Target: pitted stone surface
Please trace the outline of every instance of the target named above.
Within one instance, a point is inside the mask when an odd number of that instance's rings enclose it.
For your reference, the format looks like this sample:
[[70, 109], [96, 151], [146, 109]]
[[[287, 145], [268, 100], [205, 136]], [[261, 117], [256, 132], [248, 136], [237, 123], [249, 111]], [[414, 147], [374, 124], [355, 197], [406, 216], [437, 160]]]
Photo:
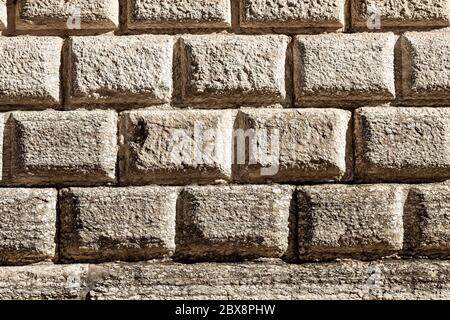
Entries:
[[56, 211], [57, 191], [53, 189], [6, 189], [0, 189], [0, 237], [2, 240], [0, 243], [0, 265], [23, 265], [53, 259], [55, 255], [56, 219]]
[[289, 37], [280, 35], [251, 36], [243, 35], [225, 35], [218, 34], [203, 36], [182, 36], [182, 45], [183, 57], [182, 61], [183, 77], [183, 100], [187, 103], [200, 104], [204, 103], [209, 107], [235, 105], [243, 103], [264, 104], [285, 103], [286, 95], [286, 63]]
[[339, 185], [305, 186], [298, 189], [297, 201], [299, 214], [298, 218], [299, 230], [299, 247], [300, 259], [317, 261], [341, 258], [374, 259], [394, 254], [402, 249], [403, 241], [403, 224], [402, 220], [403, 208], [407, 193], [399, 186], [378, 184], [380, 185]]
[[44, 109], [48, 107], [56, 107], [61, 104], [60, 81], [60, 75], [61, 55], [63, 40], [56, 37], [0, 37], [0, 105], [6, 105], [19, 106], [37, 109]]
[[56, 185], [61, 184], [90, 185], [111, 183], [115, 182], [117, 151], [117, 114], [113, 111], [70, 111], [12, 112], [10, 123], [12, 135], [11, 177], [13, 184], [26, 185]]
[[385, 107], [381, 106], [374, 108], [370, 107], [358, 109], [355, 115], [355, 148], [356, 176], [358, 181], [370, 182], [383, 181], [442, 181], [450, 178], [450, 110], [446, 108], [439, 108]]
[[108, 30], [112, 30], [118, 27], [119, 23], [119, 1], [115, 0], [98, 0], [94, 1], [86, 0], [73, 0], [69, 1], [53, 0], [19, 0], [17, 3], [17, 14], [16, 27], [20, 30], [49, 30], [62, 29], [83, 30], [87, 29]]
[[230, 0], [128, 0], [128, 22], [131, 29], [150, 28], [223, 28], [231, 27], [231, 4]]
[[417, 100], [417, 104], [433, 104], [437, 102], [441, 104], [447, 105], [450, 97], [450, 32], [435, 32], [410, 32], [403, 35], [402, 42], [403, 98], [409, 101]]
[[394, 58], [394, 49], [397, 37], [391, 33], [375, 34], [360, 33], [352, 34], [301, 35], [295, 38], [294, 51], [294, 85], [297, 104], [303, 105], [346, 102], [383, 100], [388, 101], [395, 99]]
[[289, 218], [292, 202], [292, 188], [288, 186], [220, 186], [188, 187], [183, 189], [178, 204], [176, 251], [176, 256], [181, 259], [192, 260], [238, 260], [247, 258], [268, 257], [282, 257], [288, 249], [289, 223]]
[[[239, 129], [235, 131], [236, 143], [237, 150], [234, 161], [236, 174], [235, 179], [241, 182], [261, 182], [268, 181], [287, 182], [322, 181], [337, 181], [351, 177], [351, 125], [350, 121], [351, 113], [347, 111], [334, 109], [242, 109], [239, 113], [237, 122]], [[247, 148], [244, 139], [249, 139]]]
[[234, 111], [190, 110], [143, 110], [123, 113], [121, 119], [121, 134], [123, 142], [121, 149], [121, 181], [126, 184], [146, 184], [151, 183], [174, 184], [187, 184], [193, 180], [199, 183], [212, 183], [217, 180], [227, 180], [231, 179], [232, 141], [232, 135], [234, 115]]
[[60, 249], [63, 260], [67, 262], [94, 262], [124, 260], [145, 260], [170, 256], [175, 248], [175, 214], [177, 194], [176, 188], [156, 187], [131, 187], [127, 188], [77, 188], [63, 189], [60, 198], [60, 220], [61, 224]]
[[172, 37], [161, 35], [113, 36], [106, 36], [82, 37], [72, 37], [70, 41], [69, 58], [69, 80], [68, 85], [69, 107], [80, 106], [85, 107], [103, 105], [110, 105], [114, 107], [122, 105], [129, 107], [136, 105], [148, 105], [169, 102], [172, 94], [172, 61], [173, 41]]

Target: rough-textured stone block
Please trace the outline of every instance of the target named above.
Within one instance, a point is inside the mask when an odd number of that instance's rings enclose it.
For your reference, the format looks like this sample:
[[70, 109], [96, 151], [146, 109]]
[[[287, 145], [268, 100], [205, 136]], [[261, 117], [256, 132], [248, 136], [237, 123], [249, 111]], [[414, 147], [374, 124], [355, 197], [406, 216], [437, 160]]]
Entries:
[[50, 189], [28, 189], [19, 188], [15, 189], [0, 189], [0, 259], [0, 264], [5, 265], [22, 265], [51, 259], [55, 256], [56, 212], [56, 204], [57, 194], [56, 190]]
[[352, 0], [352, 27], [358, 30], [386, 31], [385, 30], [413, 28], [423, 28], [444, 27], [450, 25], [450, 1], [446, 0], [410, 0], [406, 1], [402, 0]]
[[121, 149], [121, 182], [128, 184], [146, 184], [150, 183], [173, 184], [207, 183], [230, 178], [231, 174], [233, 117], [234, 119], [234, 111], [196, 110], [139, 110], [135, 111], [124, 112], [121, 117], [121, 134], [123, 142]]
[[292, 196], [292, 191], [291, 187], [271, 186], [260, 186], [248, 185], [246, 186], [219, 186], [189, 187], [184, 189], [180, 195], [177, 221], [176, 256], [181, 259], [192, 260], [231, 260], [262, 257], [282, 257], [288, 249], [289, 219]]
[[117, 28], [119, 24], [119, 0], [98, 0], [94, 1], [86, 0], [73, 0], [69, 1], [53, 0], [18, 0], [16, 7], [16, 28], [19, 30], [27, 30], [31, 31], [38, 30], [57, 30], [55, 31], [73, 30], [71, 31], [92, 29], [99, 30], [112, 30]]
[[172, 94], [172, 62], [173, 40], [170, 36], [156, 35], [140, 35], [138, 36], [114, 36], [72, 37], [70, 41], [69, 56], [70, 63], [68, 69], [69, 79], [67, 96], [69, 106], [81, 105], [85, 107], [92, 105], [100, 105], [107, 104], [115, 106], [125, 105], [129, 107], [136, 105], [145, 105], [169, 102]]
[[53, 185], [58, 184], [93, 185], [115, 182], [115, 170], [117, 155], [117, 114], [113, 111], [42, 111], [40, 112], [13, 112], [10, 121], [12, 141], [11, 152], [11, 178], [14, 184], [27, 185]]
[[269, 262], [263, 263], [241, 263], [237, 264], [211, 263], [184, 264], [168, 263], [116, 264], [106, 264], [99, 267], [106, 275], [95, 283], [88, 296], [93, 299], [214, 299], [220, 300], [231, 299], [251, 300], [281, 299], [286, 300], [301, 299], [447, 299], [450, 295], [450, 263], [446, 261], [412, 260], [404, 261], [384, 260], [379, 262], [344, 261], [333, 263], [290, 264]]
[[16, 267], [4, 267], [0, 268], [0, 300], [44, 300], [77, 299], [84, 300], [94, 279], [89, 277], [89, 267], [86, 265], [72, 264], [74, 265], [65, 265], [41, 264], [37, 265]]
[[[236, 179], [243, 182], [262, 182], [267, 181], [288, 182], [311, 181], [334, 181], [348, 178], [351, 174], [352, 159], [351, 144], [352, 136], [350, 123], [351, 113], [347, 111], [334, 109], [241, 109], [237, 121], [239, 129], [234, 132], [236, 149], [234, 160]], [[248, 147], [245, 143], [246, 138], [248, 139]]]
[[448, 258], [450, 254], [450, 184], [432, 184], [430, 185], [416, 185], [411, 187], [405, 207], [404, 219], [405, 223], [405, 252], [421, 256], [426, 256], [434, 258]]
[[355, 150], [356, 176], [359, 181], [427, 181], [444, 180], [450, 178], [450, 110], [446, 108], [375, 107], [357, 109], [355, 117]]
[[337, 30], [344, 27], [345, 19], [344, 15], [345, 9], [345, 0], [326, 0], [324, 1], [310, 0], [240, 0], [241, 16], [241, 27], [248, 28], [263, 28], [300, 29], [304, 28], [325, 29]]
[[158, 29], [163, 28], [226, 28], [231, 26], [231, 5], [230, 0], [128, 0], [128, 25], [130, 29], [154, 28]]
[[208, 108], [244, 103], [270, 104], [284, 102], [286, 98], [286, 72], [287, 50], [290, 39], [286, 36], [277, 35], [257, 36], [233, 35], [217, 35], [186, 36], [182, 38], [182, 70], [183, 76], [182, 95], [185, 103], [206, 104]]
[[339, 103], [365, 101], [387, 101], [395, 99], [394, 58], [394, 50], [397, 37], [391, 33], [378, 34], [361, 33], [357, 34], [334, 34], [297, 36], [294, 48], [294, 84], [297, 102], [303, 105], [330, 103], [335, 102]]
[[0, 105], [8, 105], [25, 107], [28, 105], [32, 105], [34, 109], [40, 109], [58, 106], [61, 100], [60, 95], [60, 71], [61, 55], [63, 40], [56, 37], [0, 37]]
[[61, 226], [60, 245], [61, 258], [66, 262], [84, 262], [91, 261], [95, 262], [123, 260], [131, 261], [165, 257], [171, 255], [175, 248], [175, 216], [177, 193], [176, 188], [154, 187], [131, 187], [127, 188], [73, 188], [61, 190], [60, 211], [60, 222]]
[[408, 100], [415, 100], [419, 104], [432, 104], [437, 102], [441, 104], [448, 104], [450, 97], [450, 32], [440, 32], [439, 31], [418, 33], [418, 32], [405, 33], [402, 39], [402, 73], [403, 99]]
[[324, 185], [299, 188], [297, 197], [299, 214], [299, 251], [301, 260], [327, 260], [337, 258], [349, 258], [372, 259], [393, 254], [402, 249], [403, 241], [403, 224], [402, 220], [403, 206], [407, 193], [400, 187], [393, 185]]

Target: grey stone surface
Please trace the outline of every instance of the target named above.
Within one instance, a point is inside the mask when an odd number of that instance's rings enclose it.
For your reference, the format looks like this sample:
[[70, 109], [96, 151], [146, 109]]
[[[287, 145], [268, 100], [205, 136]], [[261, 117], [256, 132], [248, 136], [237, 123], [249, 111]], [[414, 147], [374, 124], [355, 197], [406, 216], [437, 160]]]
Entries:
[[[242, 130], [235, 130], [237, 152], [234, 160], [236, 179], [241, 182], [262, 182], [266, 181], [287, 182], [324, 181], [337, 181], [350, 178], [352, 165], [351, 146], [352, 137], [350, 120], [352, 114], [348, 111], [333, 109], [241, 109], [238, 116], [237, 127]], [[245, 148], [245, 137], [249, 137], [249, 146]]]
[[55, 107], [59, 105], [61, 101], [60, 92], [60, 73], [61, 55], [63, 40], [56, 37], [0, 37], [0, 108], [10, 105], [15, 107], [19, 106], [23, 108], [42, 109], [49, 107]]
[[409, 32], [404, 34], [402, 38], [402, 79], [403, 99], [408, 100], [408, 103], [416, 101], [418, 105], [429, 104], [442, 104], [446, 106], [450, 98], [450, 32]]
[[355, 115], [355, 151], [356, 173], [357, 180], [369, 182], [382, 181], [442, 181], [450, 178], [450, 146], [449, 142], [450, 130], [450, 110], [446, 108], [437, 108], [385, 107], [381, 106], [374, 108], [369, 107], [358, 109]]
[[428, 28], [450, 26], [450, 2], [447, 0], [410, 0], [406, 1], [402, 0], [352, 0], [352, 23], [354, 28], [369, 30], [374, 26], [366, 23], [375, 14], [379, 16], [381, 24], [380, 25], [381, 29], [373, 31], [384, 31], [394, 29], [399, 29], [411, 27], [414, 28], [419, 28], [423, 27]]
[[232, 135], [234, 115], [234, 111], [200, 110], [140, 110], [121, 113], [121, 138], [123, 142], [121, 148], [121, 181], [125, 184], [146, 184], [151, 183], [172, 184], [211, 183], [217, 180], [229, 180], [231, 175], [232, 144]]
[[377, 34], [359, 33], [357, 34], [340, 34], [306, 35], [297, 36], [294, 45], [294, 88], [296, 96], [296, 102], [300, 105], [316, 105], [323, 106], [325, 101], [328, 105], [334, 102], [340, 104], [344, 102], [373, 101], [389, 101], [395, 99], [394, 58], [394, 50], [397, 38], [394, 34], [390, 33]]
[[405, 249], [406, 253], [420, 256], [426, 256], [432, 258], [446, 258], [450, 257], [450, 184], [431, 184], [429, 185], [415, 185], [411, 186], [407, 201], [405, 205], [404, 222], [405, 220]]
[[0, 245], [0, 265], [20, 265], [53, 259], [55, 255], [56, 217], [56, 209], [57, 191], [53, 189], [24, 189], [22, 188], [12, 189], [5, 188], [0, 190], [0, 236], [1, 240]]
[[77, 264], [69, 265], [34, 264], [36, 265], [13, 267], [4, 267], [0, 268], [0, 300], [36, 300], [85, 299], [87, 292], [91, 289], [88, 285], [90, 282], [88, 265], [81, 265]]
[[341, 258], [374, 259], [391, 255], [402, 249], [403, 241], [403, 223], [402, 219], [403, 207], [406, 197], [406, 192], [401, 186], [380, 184], [378, 185], [328, 185], [299, 187], [297, 197], [298, 208], [299, 244], [300, 259], [317, 261]]
[[288, 74], [287, 62], [289, 37], [281, 35], [249, 36], [242, 35], [213, 34], [215, 35], [182, 36], [182, 73], [183, 77], [182, 98], [185, 103], [204, 104], [209, 108], [247, 103], [253, 103], [259, 106], [285, 102], [287, 96], [286, 89], [286, 78]]
[[450, 265], [448, 261], [411, 260], [403, 261], [385, 260], [376, 262], [343, 261], [338, 263], [286, 264], [273, 262], [228, 264], [220, 263], [205, 263], [188, 265], [168, 263], [116, 264], [107, 264], [100, 266], [107, 275], [96, 283], [90, 293], [91, 299], [255, 299], [435, 299], [448, 299], [450, 295]]
[[91, 262], [125, 260], [130, 261], [145, 260], [170, 256], [175, 248], [175, 217], [177, 193], [177, 188], [151, 186], [153, 187], [103, 188], [71, 188], [62, 190], [60, 201], [60, 250], [62, 260], [66, 262]]
[[163, 35], [113, 36], [107, 35], [103, 36], [83, 37], [74, 37], [70, 38], [68, 77], [69, 78], [67, 92], [69, 107], [80, 106], [85, 107], [107, 105], [117, 107], [124, 105], [128, 108], [138, 105], [147, 105], [164, 103], [170, 101], [172, 93], [172, 69], [173, 41], [172, 37]]
[[79, 27], [69, 23], [71, 17], [76, 19], [79, 18], [80, 24], [79, 29], [83, 29], [111, 30], [117, 28], [119, 24], [119, 1], [115, 0], [98, 0], [94, 1], [86, 0], [73, 0], [69, 1], [53, 0], [18, 0], [16, 7], [16, 28], [19, 30], [46, 30], [69, 29], [68, 26], [75, 27]]
[[240, 25], [245, 28], [296, 28], [324, 28], [339, 29], [344, 27], [345, 21], [344, 12], [345, 14], [345, 0], [327, 0], [323, 1], [313, 0], [240, 0], [241, 16]]
[[128, 0], [128, 24], [131, 29], [150, 28], [226, 28], [231, 26], [231, 4], [230, 0]]
[[[11, 159], [9, 176], [14, 185], [95, 185], [115, 182], [115, 178], [117, 155], [117, 114], [113, 111], [81, 111], [57, 111], [25, 112], [17, 111], [12, 113], [8, 125], [11, 131]], [[4, 167], [8, 165], [4, 163]]]
[[190, 187], [184, 188], [178, 201], [175, 257], [185, 260], [203, 260], [213, 261], [236, 260], [263, 257], [282, 257], [288, 251], [289, 225], [289, 218], [292, 202], [292, 188], [288, 186], [267, 186], [248, 185], [244, 186], [216, 186]]

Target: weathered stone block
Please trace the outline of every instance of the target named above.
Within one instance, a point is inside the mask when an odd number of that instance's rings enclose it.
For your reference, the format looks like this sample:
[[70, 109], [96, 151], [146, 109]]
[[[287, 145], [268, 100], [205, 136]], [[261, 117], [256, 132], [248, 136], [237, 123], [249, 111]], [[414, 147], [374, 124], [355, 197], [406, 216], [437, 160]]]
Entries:
[[345, 261], [330, 263], [309, 263], [295, 264], [277, 263], [272, 261], [264, 263], [201, 263], [189, 264], [167, 263], [107, 264], [98, 267], [106, 275], [94, 283], [89, 295], [93, 300], [118, 299], [173, 299], [177, 300], [194, 299], [202, 300], [209, 299], [278, 300], [352, 299], [358, 300], [365, 299], [447, 299], [450, 295], [450, 261], [432, 260], [382, 260], [377, 262]]
[[281, 103], [286, 100], [287, 54], [289, 40], [288, 36], [274, 35], [257, 36], [235, 35], [217, 35], [182, 36], [182, 70], [183, 76], [182, 97], [185, 103], [206, 104], [207, 108], [234, 105], [242, 103], [268, 104]]
[[97, 262], [123, 260], [132, 261], [166, 257], [172, 254], [175, 248], [175, 216], [177, 193], [176, 188], [164, 187], [130, 187], [128, 188], [72, 188], [62, 190], [60, 204], [60, 221], [61, 225], [60, 246], [61, 258], [66, 262]]
[[403, 99], [420, 104], [448, 104], [450, 97], [450, 58], [450, 32], [440, 32], [439, 31], [418, 33], [418, 32], [405, 33], [402, 39], [402, 73]]
[[[351, 177], [352, 162], [351, 143], [352, 137], [350, 120], [351, 113], [343, 110], [331, 109], [241, 109], [237, 121], [239, 129], [235, 131], [236, 152], [235, 157], [235, 174], [238, 181], [245, 182], [262, 182], [266, 181], [287, 182], [312, 181], [337, 181]], [[244, 143], [248, 138], [248, 146]]]
[[172, 37], [161, 35], [140, 35], [138, 36], [112, 36], [74, 37], [70, 38], [68, 77], [69, 77], [67, 94], [69, 107], [79, 106], [88, 107], [92, 105], [111, 105], [116, 108], [125, 105], [128, 109], [134, 105], [148, 105], [169, 102], [172, 94], [172, 61], [173, 41]]
[[0, 189], [0, 238], [2, 239], [0, 243], [0, 264], [5, 265], [20, 265], [34, 263], [45, 260], [53, 259], [55, 254], [56, 218], [56, 206], [57, 192], [53, 189], [28, 189], [18, 188], [16, 189]]
[[128, 0], [128, 25], [131, 29], [154, 28], [158, 29], [163, 28], [226, 28], [231, 26], [231, 5], [230, 0]]
[[60, 90], [60, 71], [61, 55], [63, 40], [56, 37], [0, 37], [0, 106], [16, 106], [18, 105], [26, 107], [30, 106], [34, 109], [40, 109], [57, 106], [61, 103]]
[[403, 206], [407, 194], [400, 186], [390, 185], [323, 185], [321, 186], [307, 186], [299, 188], [297, 197], [299, 214], [299, 245], [300, 259], [317, 261], [341, 258], [375, 259], [384, 256], [392, 255], [402, 249], [403, 241], [403, 224], [402, 220]]
[[188, 260], [231, 260], [262, 257], [282, 257], [288, 249], [289, 223], [292, 195], [292, 188], [279, 186], [263, 186], [247, 185], [245, 186], [218, 186], [190, 187], [183, 189], [179, 199], [177, 221], [176, 258]]
[[57, 185], [61, 184], [68, 185], [74, 184], [79, 185], [95, 185], [115, 182], [115, 170], [117, 155], [117, 114], [113, 111], [100, 111], [70, 111], [12, 112], [10, 122], [12, 140], [11, 153], [11, 179], [14, 184], [25, 185]]
[[402, 0], [352, 0], [352, 24], [355, 29], [360, 30], [384, 31], [389, 30], [399, 30], [411, 28], [425, 28], [444, 27], [450, 25], [450, 1], [446, 0], [410, 0], [406, 1]]
[[14, 267], [6, 267], [0, 268], [0, 300], [49, 300], [74, 299], [85, 300], [90, 285], [94, 284], [94, 279], [89, 272], [89, 266], [76, 264], [68, 265], [41, 264], [37, 265]]
[[58, 31], [71, 30], [73, 31], [94, 29], [97, 30], [112, 30], [117, 28], [119, 24], [119, 0], [98, 0], [94, 1], [86, 0], [73, 0], [69, 1], [53, 0], [18, 0], [16, 7], [16, 28], [19, 30], [27, 30], [31, 31], [38, 30], [54, 30]]
[[304, 105], [321, 105], [325, 102], [329, 104], [334, 102], [339, 104], [366, 101], [389, 101], [395, 99], [394, 51], [397, 37], [391, 33], [375, 34], [360, 33], [356, 34], [341, 34], [307, 35], [297, 36], [294, 47], [294, 85], [297, 103]]
[[234, 111], [194, 110], [140, 110], [124, 112], [121, 117], [121, 134], [123, 142], [121, 149], [121, 181], [126, 184], [146, 184], [150, 183], [173, 184], [210, 183], [219, 180], [227, 180], [231, 177], [232, 143], [232, 136], [234, 115]]
[[415, 185], [411, 187], [405, 207], [404, 222], [405, 220], [405, 251], [410, 254], [421, 256], [426, 256], [432, 258], [448, 258], [450, 254], [450, 184], [433, 184], [429, 185]]
[[245, 28], [263, 28], [298, 29], [308, 28], [337, 30], [343, 28], [345, 23], [345, 0], [327, 0], [323, 1], [311, 0], [249, 0], [240, 0], [241, 16], [241, 21], [240, 25]]
[[370, 182], [381, 181], [427, 181], [444, 180], [450, 178], [450, 110], [446, 108], [375, 107], [357, 109], [355, 117], [355, 149], [356, 175], [358, 180]]

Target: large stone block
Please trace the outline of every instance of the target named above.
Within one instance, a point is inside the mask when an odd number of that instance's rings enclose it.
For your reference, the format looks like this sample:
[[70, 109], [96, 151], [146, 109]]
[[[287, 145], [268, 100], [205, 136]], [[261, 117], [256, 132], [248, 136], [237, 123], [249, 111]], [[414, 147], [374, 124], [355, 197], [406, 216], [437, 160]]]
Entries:
[[374, 182], [379, 181], [432, 181], [450, 179], [450, 110], [446, 108], [381, 107], [370, 107], [358, 109], [355, 116], [355, 150], [356, 176], [358, 181]]
[[242, 182], [262, 182], [266, 181], [287, 182], [322, 181], [337, 181], [351, 177], [352, 160], [351, 143], [352, 137], [350, 120], [352, 115], [348, 111], [333, 109], [241, 109], [238, 116], [238, 128], [235, 132], [235, 178]]
[[305, 35], [297, 36], [294, 46], [294, 85], [297, 103], [301, 105], [319, 105], [335, 103], [339, 104], [357, 102], [389, 101], [395, 99], [394, 51], [397, 37], [391, 33], [375, 34], [360, 33], [356, 34], [341, 34]]
[[297, 198], [299, 214], [298, 220], [299, 228], [299, 245], [300, 259], [318, 261], [342, 258], [374, 259], [394, 254], [401, 250], [403, 245], [403, 225], [402, 218], [404, 202], [406, 198], [406, 192], [401, 187], [393, 185], [383, 185], [337, 185], [307, 186], [299, 188]]
[[287, 96], [286, 89], [286, 79], [288, 72], [286, 67], [287, 61], [289, 37], [280, 35], [249, 36], [243, 35], [217, 35], [182, 36], [182, 72], [183, 76], [182, 95], [183, 101], [188, 104], [192, 103], [205, 106], [209, 108], [243, 104], [258, 104], [258, 106], [285, 102]]
[[410, 103], [415, 103], [420, 105], [437, 104], [447, 105], [450, 98], [450, 61], [450, 32], [435, 32], [415, 32], [405, 33], [402, 38], [402, 99], [406, 100]]
[[9, 125], [11, 133], [11, 149], [10, 178], [13, 184], [24, 185], [96, 185], [116, 182], [115, 176], [117, 155], [117, 114], [113, 111], [98, 111], [69, 111], [13, 112], [9, 121]]
[[25, 189], [21, 188], [13, 189], [6, 188], [0, 190], [0, 214], [1, 218], [0, 223], [0, 264], [5, 265], [20, 265], [34, 263], [45, 260], [54, 259], [55, 253], [56, 219], [56, 208], [57, 192], [53, 189]]
[[176, 258], [190, 260], [234, 260], [263, 257], [282, 257], [288, 249], [289, 227], [289, 220], [292, 197], [292, 188], [279, 186], [263, 186], [248, 185], [244, 186], [221, 186], [187, 187], [181, 193], [178, 205], [176, 249]]
[[406, 1], [402, 0], [352, 0], [352, 26], [357, 30], [369, 30], [376, 31], [397, 30], [427, 28], [436, 28], [450, 26], [450, 1], [446, 0], [410, 0]]
[[123, 142], [121, 149], [121, 181], [125, 184], [146, 184], [150, 183], [171, 184], [210, 183], [218, 180], [229, 180], [231, 175], [232, 145], [232, 138], [234, 111], [194, 110], [138, 110], [123, 112], [121, 118], [121, 134]]
[[38, 109], [44, 109], [50, 107], [56, 107], [61, 104], [60, 83], [60, 75], [61, 55], [63, 40], [56, 37], [0, 37], [0, 108], [4, 108], [9, 106]]
[[108, 105], [114, 107], [125, 107], [130, 108], [135, 105], [144, 106], [169, 102], [172, 94], [172, 69], [173, 41], [172, 37], [161, 35], [110, 36], [82, 37], [71, 37], [69, 45], [69, 59], [67, 88], [68, 106], [72, 108], [78, 106], [86, 107]]
[[393, 299], [447, 299], [450, 295], [450, 261], [411, 260], [407, 261], [397, 260], [384, 260], [376, 262], [349, 261], [330, 263], [311, 263], [295, 264], [277, 263], [272, 261], [263, 263], [205, 263], [187, 264], [165, 263], [115, 264], [106, 264], [99, 267], [106, 275], [94, 283], [89, 295], [91, 299], [105, 300], [110, 299], [169, 299], [184, 300], [188, 299], [245, 300], [255, 300], [332, 299], [378, 299], [382, 300]]
[[284, 30], [315, 29], [337, 30], [343, 28], [345, 23], [345, 0], [327, 0], [323, 1], [311, 0], [240, 0], [241, 16], [240, 26], [244, 28], [271, 29], [275, 28]]
[[23, 30], [31, 31], [42, 30], [51, 30], [55, 32], [69, 30], [75, 31], [82, 30], [100, 30], [104, 31], [116, 29], [119, 24], [119, 0], [98, 0], [94, 1], [86, 0], [73, 0], [69, 1], [53, 0], [18, 0], [16, 6], [16, 30]]
[[124, 260], [128, 261], [145, 260], [170, 256], [175, 248], [175, 216], [177, 193], [176, 188], [156, 187], [130, 187], [126, 188], [73, 188], [61, 190], [60, 209], [60, 221], [61, 225], [60, 240], [61, 259], [66, 262], [95, 262]]
[[231, 26], [231, 4], [230, 0], [128, 0], [128, 26], [132, 29], [144, 29], [197, 28], [226, 28]]
[[4, 267], [0, 268], [0, 300], [49, 300], [72, 299], [84, 300], [90, 288], [89, 286], [94, 283], [94, 279], [89, 272], [89, 266], [76, 264], [70, 265], [38, 264], [38, 265], [11, 267]]
[[426, 256], [432, 258], [443, 258], [448, 259], [450, 255], [450, 184], [432, 184], [428, 185], [415, 185], [411, 187], [405, 207], [404, 219], [405, 223], [405, 250], [407, 254], [413, 254], [419, 256]]

